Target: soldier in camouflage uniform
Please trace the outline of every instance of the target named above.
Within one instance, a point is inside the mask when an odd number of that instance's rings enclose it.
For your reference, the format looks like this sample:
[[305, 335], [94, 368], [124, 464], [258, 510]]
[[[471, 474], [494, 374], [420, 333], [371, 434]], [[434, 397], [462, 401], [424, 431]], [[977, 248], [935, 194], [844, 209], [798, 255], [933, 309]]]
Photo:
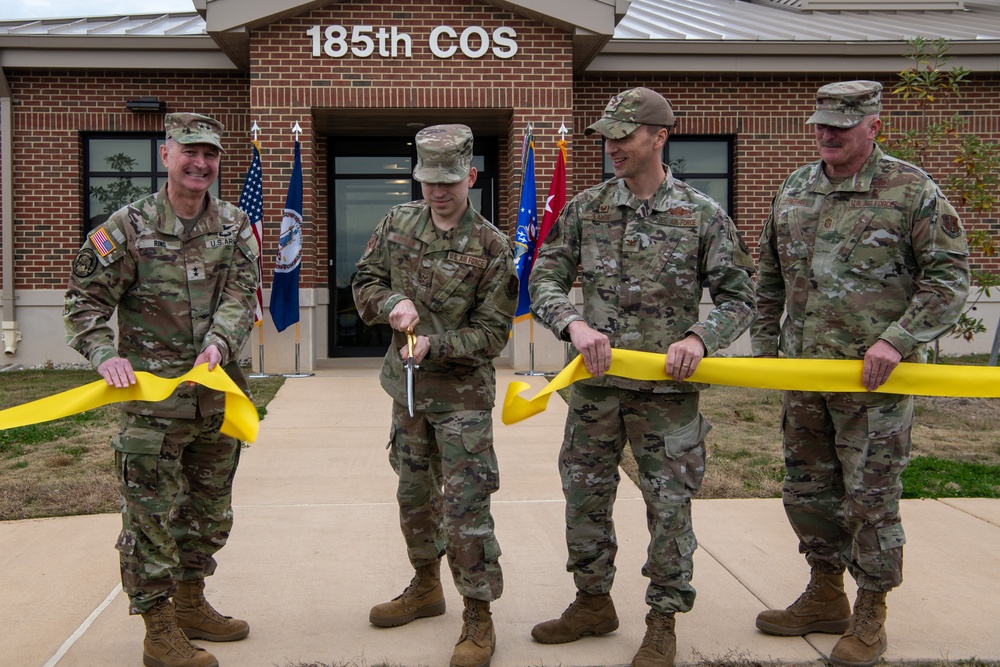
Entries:
[[[219, 174], [221, 123], [199, 114], [178, 113], [165, 116], [166, 138], [159, 155], [169, 174], [161, 191], [125, 206], [90, 234], [74, 261], [65, 301], [64, 318], [69, 344], [89, 360], [110, 386], [125, 387], [136, 383], [134, 371], [147, 371], [163, 377], [178, 377], [202, 363], [220, 367], [247, 392], [248, 385], [236, 361], [252, 328], [259, 250], [246, 213], [207, 193]], [[242, 443], [219, 433], [224, 411], [224, 394], [185, 383], [163, 402], [124, 402], [119, 433], [112, 442], [122, 498], [123, 528], [118, 541], [123, 587], [130, 599], [130, 614], [141, 614], [146, 624], [143, 663], [151, 667], [209, 667], [219, 664], [211, 654], [189, 642], [190, 637], [222, 642], [242, 639], [250, 632], [247, 622], [219, 615], [204, 598], [204, 579], [217, 567], [213, 555], [226, 543], [233, 521], [230, 493]], [[119, 344], [108, 321], [117, 307]]]
[[[705, 466], [704, 440], [710, 426], [699, 410], [699, 392], [705, 385], [686, 382], [702, 358], [730, 345], [753, 320], [752, 259], [730, 219], [715, 201], [675, 178], [660, 157], [675, 119], [668, 101], [651, 89], [635, 88], [613, 97], [602, 118], [585, 130], [602, 134], [616, 177], [576, 196], [565, 208], [541, 248], [528, 282], [534, 315], [564, 341], [572, 341], [594, 378], [573, 384], [559, 464], [565, 498], [568, 566], [579, 592], [560, 618], [535, 625], [531, 635], [541, 643], [562, 643], [615, 630], [619, 622], [610, 596], [615, 570], [616, 542], [612, 514], [624, 444], [628, 440], [639, 468], [640, 486], [647, 508], [650, 542], [643, 574], [648, 577], [646, 636], [632, 663], [635, 667], [670, 667], [675, 655], [674, 613], [691, 610], [696, 595], [691, 582], [696, 541], [691, 520], [691, 499], [700, 488]], [[642, 381], [605, 375], [613, 348], [666, 354], [665, 371], [674, 380]], [[583, 313], [578, 312], [566, 295], [579, 275], [583, 291]], [[703, 284], [707, 284], [715, 306], [705, 318], [698, 316]]]
[[[968, 251], [964, 230], [954, 209], [928, 175], [913, 165], [887, 156], [873, 141], [880, 130], [881, 84], [871, 81], [849, 81], [822, 86], [817, 93], [818, 109], [811, 118], [821, 159], [794, 171], [778, 189], [761, 237], [757, 298], [759, 317], [752, 331], [754, 355], [864, 360], [862, 382], [870, 392], [882, 385], [900, 361], [923, 361], [925, 346], [947, 332], [958, 320], [969, 290]], [[813, 574], [804, 594], [787, 609], [761, 612], [756, 627], [770, 634], [845, 633], [831, 652], [831, 663], [853, 667], [873, 665], [887, 646], [885, 593], [901, 583], [904, 534], [899, 515], [900, 477], [909, 460], [913, 397], [878, 393], [844, 393], [785, 392], [782, 421], [786, 475], [783, 488], [784, 508]], [[853, 614], [842, 584], [845, 566], [856, 580], [859, 588]]]
[[[478, 174], [473, 165], [473, 135], [465, 125], [440, 125], [422, 129], [415, 137], [418, 160], [412, 176], [420, 182], [425, 199], [393, 207], [377, 226], [358, 264], [353, 286], [355, 302], [365, 324], [387, 323], [397, 332], [383, 362], [379, 381], [393, 400], [389, 459], [397, 475], [400, 523], [410, 561], [416, 572], [409, 586], [396, 599], [371, 608], [370, 623], [390, 628], [445, 612], [445, 602], [439, 574], [441, 558], [446, 552], [453, 577], [465, 601], [463, 628], [450, 663], [452, 667], [487, 667], [496, 646], [489, 603], [501, 596], [503, 581], [490, 506], [490, 495], [499, 488], [499, 473], [493, 446], [492, 411], [496, 381], [492, 360], [505, 348], [519, 292], [510, 240], [472, 208], [467, 195]], [[415, 335], [413, 358], [416, 363], [412, 417], [408, 411], [405, 361], [409, 358], [406, 332]]]

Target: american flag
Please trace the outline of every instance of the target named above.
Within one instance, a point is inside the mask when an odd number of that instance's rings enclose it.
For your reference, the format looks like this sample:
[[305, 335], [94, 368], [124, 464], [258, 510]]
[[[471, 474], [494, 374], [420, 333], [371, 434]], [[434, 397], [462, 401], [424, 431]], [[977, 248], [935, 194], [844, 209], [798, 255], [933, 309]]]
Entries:
[[107, 234], [106, 230], [102, 227], [91, 234], [90, 239], [95, 248], [102, 257], [104, 257], [114, 250], [116, 246]]
[[[263, 214], [262, 191], [262, 172], [259, 148], [259, 142], [253, 141], [253, 157], [245, 179], [238, 206], [247, 214], [252, 224], [252, 229], [258, 244], [258, 248], [262, 249], [262, 220]], [[262, 321], [263, 314], [262, 287], [262, 268], [261, 251], [258, 255], [258, 283], [256, 291], [256, 300], [255, 325]]]

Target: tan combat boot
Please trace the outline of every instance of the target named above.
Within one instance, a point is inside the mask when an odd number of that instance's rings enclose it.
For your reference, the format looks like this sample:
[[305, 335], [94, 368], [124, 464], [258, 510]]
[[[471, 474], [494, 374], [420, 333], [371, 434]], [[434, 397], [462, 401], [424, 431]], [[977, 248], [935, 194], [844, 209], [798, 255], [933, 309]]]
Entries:
[[173, 597], [177, 624], [189, 639], [200, 639], [218, 642], [233, 641], [243, 639], [249, 634], [250, 628], [246, 621], [222, 615], [211, 606], [204, 596], [205, 579], [197, 579], [186, 581], [179, 581]]
[[844, 591], [843, 574], [831, 574], [813, 568], [810, 580], [805, 590], [796, 601], [784, 610], [767, 610], [759, 613], [756, 619], [756, 627], [765, 633], [784, 636], [800, 636], [814, 632], [834, 634], [842, 634], [847, 628], [850, 622], [851, 613], [849, 601]]
[[675, 618], [674, 613], [664, 613], [652, 609], [647, 613], [646, 620], [647, 630], [641, 645], [631, 663], [631, 667], [673, 667], [676, 651]]
[[142, 615], [147, 630], [143, 644], [143, 664], [147, 667], [220, 667], [214, 656], [203, 649], [192, 644], [177, 625], [173, 605], [166, 598]]
[[466, 597], [463, 615], [463, 625], [462, 632], [454, 650], [450, 663], [450, 667], [489, 667], [495, 648], [496, 641], [489, 601], [478, 600]]
[[884, 626], [887, 614], [886, 601], [886, 592], [880, 592], [863, 589], [859, 589], [850, 626], [844, 636], [839, 639], [830, 654], [830, 662], [844, 667], [870, 667], [876, 663], [887, 647], [887, 634]]
[[612, 632], [620, 626], [611, 596], [607, 594], [590, 594], [583, 591], [578, 591], [575, 599], [559, 618], [539, 623], [532, 629], [531, 634], [536, 641], [547, 644], [565, 643], [575, 641], [585, 635], [600, 635]]
[[397, 627], [408, 623], [416, 619], [437, 616], [445, 613], [446, 605], [443, 591], [440, 581], [440, 561], [417, 568], [411, 581], [402, 594], [390, 601], [376, 605], [371, 609], [369, 619], [372, 624], [381, 627]]

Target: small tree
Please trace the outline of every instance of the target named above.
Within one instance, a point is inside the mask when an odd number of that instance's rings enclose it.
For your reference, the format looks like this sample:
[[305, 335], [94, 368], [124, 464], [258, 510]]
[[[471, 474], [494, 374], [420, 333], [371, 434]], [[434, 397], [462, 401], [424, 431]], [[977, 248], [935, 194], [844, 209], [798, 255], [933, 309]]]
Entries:
[[[959, 211], [977, 216], [991, 213], [997, 206], [997, 185], [1000, 172], [1000, 145], [983, 141], [979, 136], [964, 132], [967, 121], [958, 114], [945, 119], [930, 119], [930, 109], [951, 97], [959, 97], [962, 85], [967, 82], [970, 71], [960, 67], [944, 68], [953, 57], [947, 54], [951, 43], [946, 39], [927, 40], [921, 36], [908, 40], [911, 67], [899, 72], [900, 81], [891, 91], [905, 100], [915, 100], [920, 114], [919, 127], [901, 130], [886, 122], [878, 140], [887, 153], [916, 164], [927, 171], [929, 162], [946, 160], [947, 168], [936, 179], [948, 198]], [[990, 289], [1000, 286], [1000, 274], [980, 269], [971, 269], [971, 284], [975, 289], [975, 295], [964, 311], [952, 335], [970, 341], [975, 335], [986, 331], [982, 319], [973, 316], [981, 296], [990, 296]], [[996, 242], [988, 230], [966, 231], [970, 249], [977, 250], [987, 257], [996, 254]]]
[[149, 188], [134, 184], [128, 174], [133, 171], [137, 163], [135, 159], [123, 153], [116, 153], [104, 158], [114, 172], [118, 172], [118, 178], [107, 185], [99, 186], [91, 186], [90, 191], [91, 196], [103, 205], [105, 218], [127, 204], [149, 194]]

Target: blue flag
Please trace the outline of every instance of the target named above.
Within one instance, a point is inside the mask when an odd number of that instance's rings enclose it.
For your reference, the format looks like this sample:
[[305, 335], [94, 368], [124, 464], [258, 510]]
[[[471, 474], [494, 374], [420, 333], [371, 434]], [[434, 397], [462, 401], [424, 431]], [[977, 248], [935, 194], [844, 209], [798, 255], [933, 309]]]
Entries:
[[279, 241], [279, 247], [271, 293], [269, 311], [275, 326], [279, 332], [299, 321], [299, 274], [302, 252], [302, 219], [303, 181], [299, 141], [295, 141], [293, 172], [289, 185], [281, 226]]
[[[248, 215], [258, 247], [262, 249], [262, 220], [263, 214], [262, 191], [262, 169], [258, 142], [254, 141], [252, 145], [253, 149], [253, 157], [245, 179], [239, 200], [238, 207]], [[263, 302], [262, 297], [262, 257], [258, 253], [258, 283], [256, 291], [255, 325], [262, 321]]]
[[514, 247], [515, 268], [520, 282], [520, 289], [515, 317], [515, 322], [530, 316], [530, 298], [527, 287], [530, 273], [533, 264], [537, 239], [537, 199], [534, 166], [534, 150], [533, 139], [528, 138], [526, 142], [526, 156], [524, 160], [523, 177]]

